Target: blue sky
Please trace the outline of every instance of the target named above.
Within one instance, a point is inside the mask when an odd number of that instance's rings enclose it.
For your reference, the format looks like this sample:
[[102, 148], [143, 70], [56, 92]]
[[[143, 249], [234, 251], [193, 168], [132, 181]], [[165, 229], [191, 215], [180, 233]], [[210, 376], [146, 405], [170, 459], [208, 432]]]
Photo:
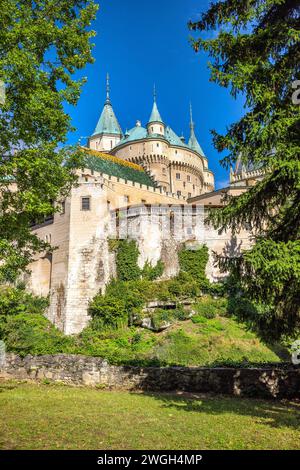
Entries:
[[209, 161], [209, 167], [215, 172], [216, 188], [226, 185], [228, 181], [228, 172], [219, 165], [221, 156], [213, 147], [210, 130], [215, 129], [219, 132], [223, 132], [229, 124], [238, 120], [243, 112], [243, 104], [241, 99], [237, 100], [230, 96], [229, 91], [209, 82], [208, 57], [203, 53], [195, 54], [189, 42], [190, 33], [187, 27], [188, 21], [197, 19], [202, 11], [206, 10], [209, 4], [209, 0], [101, 0], [97, 18], [93, 25], [97, 33], [93, 55], [97, 61], [92, 65], [88, 65], [81, 75], [87, 77], [88, 81], [85, 85], [78, 104], [75, 108], [67, 106], [67, 112], [71, 114], [73, 124], [77, 130], [69, 136], [69, 143], [76, 143], [80, 137], [90, 135], [94, 130], [105, 100], [105, 78], [108, 71], [111, 78], [111, 98], [114, 109], [123, 130], [134, 127], [136, 120], [141, 120], [143, 125], [147, 123], [153, 103], [153, 84], [156, 83], [158, 106], [163, 119], [169, 125], [179, 134], [189, 137], [189, 101], [193, 103], [193, 111], [197, 137]]

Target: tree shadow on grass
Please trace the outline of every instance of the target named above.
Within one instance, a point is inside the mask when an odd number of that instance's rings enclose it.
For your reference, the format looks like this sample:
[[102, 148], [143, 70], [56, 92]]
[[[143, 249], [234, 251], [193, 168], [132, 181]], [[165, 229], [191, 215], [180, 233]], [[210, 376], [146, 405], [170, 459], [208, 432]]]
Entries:
[[300, 431], [300, 400], [293, 401], [285, 400], [267, 400], [220, 396], [197, 394], [172, 394], [146, 393], [142, 394], [152, 397], [160, 403], [162, 408], [171, 409], [175, 409], [181, 411], [207, 414], [216, 416], [226, 414], [252, 417], [257, 424], [263, 424], [275, 428], [288, 427]]

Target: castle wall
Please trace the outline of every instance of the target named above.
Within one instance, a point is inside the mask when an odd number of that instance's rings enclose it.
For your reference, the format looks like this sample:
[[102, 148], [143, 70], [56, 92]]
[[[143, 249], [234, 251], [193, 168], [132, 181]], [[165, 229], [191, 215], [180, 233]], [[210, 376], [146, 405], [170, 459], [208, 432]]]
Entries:
[[[207, 269], [207, 276], [213, 281], [217, 281], [222, 276], [215, 265], [213, 252], [222, 253], [224, 250], [232, 255], [249, 245], [249, 234], [244, 232], [233, 238], [230, 232], [220, 234], [211, 227], [204, 224], [205, 214], [203, 206], [189, 206], [180, 198], [175, 198], [157, 189], [96, 173], [92, 175], [90, 170], [86, 169], [80, 175], [79, 184], [73, 188], [66, 202], [64, 214], [55, 214], [54, 223], [34, 229], [38, 236], [51, 241], [51, 245], [58, 248], [53, 251], [51, 266], [43, 253], [31, 266], [32, 270], [29, 286], [36, 294], [45, 295], [49, 292], [51, 304], [47, 316], [53, 323], [67, 334], [79, 333], [88, 323], [89, 319], [87, 312], [89, 302], [99, 290], [103, 291], [109, 281], [116, 273], [114, 254], [109, 249], [108, 238], [131, 238], [137, 241], [140, 254], [138, 262], [141, 268], [147, 261], [155, 265], [160, 258], [165, 264], [164, 278], [174, 277], [179, 272], [178, 252], [183, 243], [187, 243], [194, 248], [204, 243], [209, 247], [210, 257]], [[90, 210], [83, 210], [83, 198], [89, 198]]]

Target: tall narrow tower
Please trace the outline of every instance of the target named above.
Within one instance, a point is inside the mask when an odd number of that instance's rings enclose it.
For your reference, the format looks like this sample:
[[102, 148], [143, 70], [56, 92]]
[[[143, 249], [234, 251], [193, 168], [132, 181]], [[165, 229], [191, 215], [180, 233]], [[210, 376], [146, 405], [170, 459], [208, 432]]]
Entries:
[[112, 150], [119, 142], [123, 136], [123, 133], [115, 114], [110, 100], [110, 85], [109, 74], [107, 74], [106, 85], [106, 99], [103, 110], [99, 119], [97, 125], [93, 134], [89, 139], [88, 145], [91, 149], [108, 152]]

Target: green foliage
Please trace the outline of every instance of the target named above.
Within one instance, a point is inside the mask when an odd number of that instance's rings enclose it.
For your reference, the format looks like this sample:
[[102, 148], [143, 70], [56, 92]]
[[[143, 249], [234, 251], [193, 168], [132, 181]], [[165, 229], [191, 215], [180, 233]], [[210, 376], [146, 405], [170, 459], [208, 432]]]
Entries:
[[22, 313], [34, 314], [38, 313], [42, 313], [48, 305], [48, 299], [41, 297], [37, 297], [27, 292], [23, 289], [13, 287], [9, 286], [0, 286], [0, 316], [16, 315]]
[[164, 270], [164, 265], [163, 263], [160, 259], [155, 266], [152, 266], [147, 260], [142, 270], [141, 274], [142, 278], [147, 280], [152, 281], [156, 279], [162, 275]]
[[97, 328], [101, 329], [110, 328], [121, 328], [128, 325], [128, 316], [126, 308], [126, 304], [125, 300], [120, 299], [110, 295], [97, 295], [91, 303], [89, 308], [89, 312], [94, 319], [94, 324], [97, 324]]
[[117, 272], [117, 276], [120, 281], [125, 281], [138, 280], [141, 275], [141, 271], [137, 264], [139, 253], [135, 240], [120, 240], [118, 244], [117, 252], [116, 256]]
[[66, 336], [54, 327], [42, 314], [36, 313], [29, 314], [27, 313], [17, 313], [13, 315], [0, 316], [0, 337], [5, 343], [7, 351], [11, 351], [23, 356], [28, 354], [37, 355], [63, 353], [72, 353], [73, 338]]
[[198, 286], [202, 289], [207, 289], [209, 284], [205, 272], [206, 266], [209, 258], [207, 246], [204, 245], [199, 248], [194, 250], [187, 249], [185, 248], [181, 249], [178, 255], [179, 259], [180, 269], [183, 273], [189, 274], [191, 279], [196, 282]]
[[[63, 0], [56, 2], [49, 0], [38, 0], [31, 2], [12, 0], [2, 0], [0, 23], [0, 79], [5, 85], [5, 102], [0, 104], [0, 190], [1, 196], [0, 219], [0, 282], [13, 282], [32, 259], [34, 253], [52, 249], [48, 245], [31, 232], [30, 225], [33, 221], [42, 222], [50, 215], [59, 210], [59, 204], [52, 204], [65, 198], [76, 179], [73, 169], [81, 164], [80, 153], [77, 148], [61, 148], [61, 143], [66, 141], [66, 136], [72, 129], [69, 115], [64, 112], [64, 102], [75, 106], [79, 98], [81, 87], [85, 80], [73, 80], [72, 75], [92, 61], [90, 40], [95, 34], [89, 29], [98, 7], [92, 0]], [[12, 183], [16, 184], [12, 189]]]
[[[217, 315], [226, 316], [227, 312], [228, 305], [228, 301], [226, 298], [222, 298], [214, 299], [208, 296], [202, 298], [201, 301], [196, 303], [193, 307], [197, 314], [206, 318], [215, 318]], [[192, 320], [195, 321], [195, 317], [193, 317]]]
[[287, 0], [254, 0], [248, 1], [226, 0], [214, 2], [198, 21], [190, 24], [191, 30], [203, 32], [218, 29], [218, 35], [212, 39], [195, 38], [193, 44], [196, 51], [203, 48], [211, 57], [211, 79], [222, 86], [229, 88], [233, 96], [244, 94], [247, 111], [241, 119], [229, 127], [225, 135], [214, 134], [214, 144], [218, 151], [228, 150], [222, 162], [225, 167], [233, 166], [241, 159], [240, 163], [249, 168], [260, 169], [265, 175], [264, 179], [239, 197], [229, 198], [227, 205], [211, 213], [210, 217], [216, 228], [223, 230], [231, 228], [233, 234], [249, 223], [256, 237], [253, 247], [231, 259], [227, 254], [219, 258], [220, 267], [225, 271], [229, 269], [249, 300], [265, 306], [263, 314], [258, 308], [252, 319], [265, 328], [265, 334], [275, 334], [279, 337], [288, 334], [294, 334], [300, 328], [300, 235], [300, 184], [299, 107], [292, 102], [293, 82], [299, 78], [299, 2]]

